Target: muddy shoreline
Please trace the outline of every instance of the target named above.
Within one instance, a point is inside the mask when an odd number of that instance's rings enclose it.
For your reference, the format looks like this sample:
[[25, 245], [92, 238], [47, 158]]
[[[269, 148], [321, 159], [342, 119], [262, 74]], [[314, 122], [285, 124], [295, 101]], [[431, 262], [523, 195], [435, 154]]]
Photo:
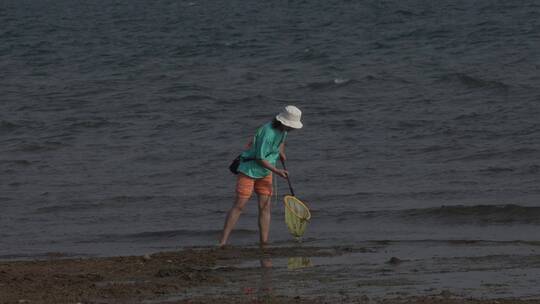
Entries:
[[[0, 261], [0, 303], [105, 303], [213, 303], [217, 301], [224, 303], [443, 303], [540, 303], [540, 299], [474, 299], [454, 295], [444, 291], [434, 295], [424, 296], [408, 296], [402, 297], [393, 295], [376, 299], [365, 296], [342, 293], [330, 293], [324, 296], [312, 296], [304, 294], [282, 293], [269, 287], [256, 290], [250, 287], [227, 293], [227, 285], [234, 281], [243, 280], [249, 283], [253, 275], [265, 274], [266, 269], [272, 269], [272, 259], [289, 258], [289, 266], [301, 268], [310, 266], [309, 257], [334, 257], [354, 252], [359, 253], [371, 251], [369, 248], [333, 247], [288, 247], [260, 249], [256, 248], [238, 248], [232, 247], [227, 249], [205, 248], [196, 248], [173, 252], [164, 252], [141, 256], [112, 257], [102, 258], [64, 258], [60, 255], [51, 255], [47, 260], [17, 261]], [[324, 267], [316, 271], [325, 272]], [[398, 263], [395, 259], [388, 263]], [[299, 279], [291, 277], [283, 277], [287, 279]]]

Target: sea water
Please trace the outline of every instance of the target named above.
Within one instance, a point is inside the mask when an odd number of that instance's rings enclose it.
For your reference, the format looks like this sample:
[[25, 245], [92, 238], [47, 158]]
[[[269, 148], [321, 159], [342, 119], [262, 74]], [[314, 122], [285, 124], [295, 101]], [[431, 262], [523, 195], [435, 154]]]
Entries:
[[[235, 178], [227, 168], [259, 126], [271, 120], [285, 104], [297, 105], [303, 112], [304, 128], [290, 133], [287, 140], [288, 167], [296, 195], [310, 206], [313, 216], [303, 241], [307, 244], [329, 246], [379, 241], [418, 245], [418, 253], [431, 242], [451, 246], [456, 242], [516, 244], [539, 242], [540, 221], [540, 4], [536, 1], [336, 1], [181, 1], [165, 0], [70, 1], [4, 0], [0, 7], [0, 258], [40, 257], [54, 251], [77, 256], [134, 254], [216, 244], [227, 211], [234, 199]], [[230, 239], [233, 245], [254, 245], [258, 242], [256, 198], [251, 200]], [[292, 239], [284, 225], [281, 197], [289, 192], [287, 183], [280, 179], [273, 205], [271, 240], [275, 245], [289, 246]]]

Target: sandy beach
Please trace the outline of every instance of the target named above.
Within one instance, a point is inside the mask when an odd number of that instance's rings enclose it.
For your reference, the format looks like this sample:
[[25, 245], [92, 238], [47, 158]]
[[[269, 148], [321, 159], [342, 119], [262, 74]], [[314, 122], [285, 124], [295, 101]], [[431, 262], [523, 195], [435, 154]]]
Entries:
[[[540, 299], [522, 298], [498, 298], [495, 294], [489, 298], [476, 298], [464, 295], [457, 295], [447, 290], [433, 290], [428, 294], [380, 294], [376, 296], [362, 295], [362, 288], [382, 288], [410, 283], [406, 280], [400, 279], [374, 280], [369, 283], [358, 278], [353, 288], [342, 282], [343, 289], [337, 292], [329, 288], [327, 293], [307, 293], [298, 284], [316, 285], [324, 290], [326, 283], [329, 287], [335, 279], [346, 281], [355, 279], [354, 275], [344, 273], [345, 278], [334, 272], [331, 266], [315, 265], [311, 259], [333, 259], [372, 252], [373, 248], [331, 247], [284, 247], [263, 249], [246, 247], [231, 247], [226, 249], [198, 248], [140, 256], [92, 258], [67, 258], [59, 254], [51, 254], [47, 260], [5, 261], [0, 263], [0, 303], [169, 303], [381, 303], [535, 303], [540, 303]], [[395, 257], [386, 262], [385, 266], [394, 267], [404, 262]], [[283, 267], [279, 265], [282, 260], [288, 261]]]

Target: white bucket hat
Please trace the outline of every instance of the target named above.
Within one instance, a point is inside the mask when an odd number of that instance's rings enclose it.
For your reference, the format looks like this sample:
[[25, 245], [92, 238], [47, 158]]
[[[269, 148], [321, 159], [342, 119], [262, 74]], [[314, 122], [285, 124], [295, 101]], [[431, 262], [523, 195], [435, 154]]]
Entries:
[[287, 105], [282, 112], [274, 117], [284, 125], [291, 128], [298, 129], [302, 128], [303, 125], [301, 121], [300, 122], [302, 112], [296, 107], [292, 105]]

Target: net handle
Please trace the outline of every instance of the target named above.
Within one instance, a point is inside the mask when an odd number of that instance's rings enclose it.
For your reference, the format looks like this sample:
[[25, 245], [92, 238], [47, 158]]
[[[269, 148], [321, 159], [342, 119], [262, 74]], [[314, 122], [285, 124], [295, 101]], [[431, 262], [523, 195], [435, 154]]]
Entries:
[[[291, 182], [289, 176], [290, 175], [287, 175], [287, 179], [286, 177], [288, 184], [289, 188], [292, 196], [295, 196], [294, 191], [292, 187]], [[283, 167], [283, 169], [287, 171], [286, 165], [283, 159], [280, 158], [281, 163]]]

